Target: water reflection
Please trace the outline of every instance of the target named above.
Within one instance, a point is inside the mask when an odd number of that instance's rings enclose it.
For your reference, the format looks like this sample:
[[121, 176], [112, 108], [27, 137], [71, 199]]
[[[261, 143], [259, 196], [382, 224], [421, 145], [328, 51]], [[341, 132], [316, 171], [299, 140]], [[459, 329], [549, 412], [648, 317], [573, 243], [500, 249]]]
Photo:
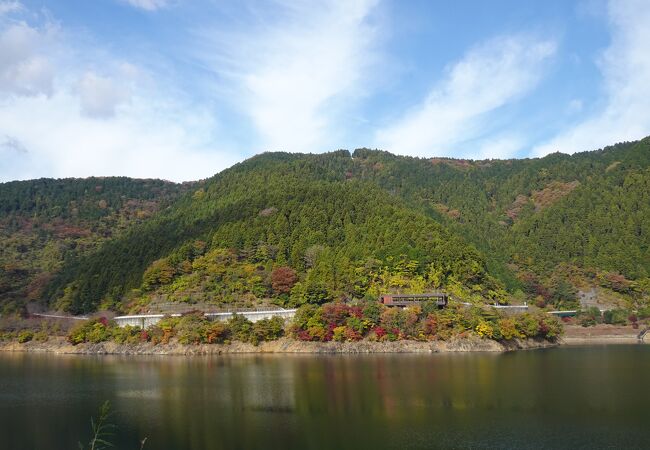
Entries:
[[525, 448], [583, 446], [638, 447], [650, 441], [645, 408], [650, 397], [644, 387], [650, 371], [650, 354], [647, 345], [562, 349], [506, 354], [334, 356], [278, 355], [222, 357], [97, 357], [9, 354], [0, 355], [0, 429], [4, 448], [74, 448], [78, 440], [87, 439], [89, 418], [106, 398], [112, 402], [115, 413], [113, 420], [118, 425], [117, 448], [137, 448], [139, 439], [148, 435], [148, 448], [200, 449], [205, 448], [391, 448], [471, 447]]

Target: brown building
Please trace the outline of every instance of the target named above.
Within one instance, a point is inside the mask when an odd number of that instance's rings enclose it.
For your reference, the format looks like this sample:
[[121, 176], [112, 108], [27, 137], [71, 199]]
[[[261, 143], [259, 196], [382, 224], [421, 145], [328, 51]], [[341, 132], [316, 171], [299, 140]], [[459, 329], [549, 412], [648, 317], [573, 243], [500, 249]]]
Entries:
[[417, 294], [385, 294], [380, 297], [380, 302], [389, 307], [403, 307], [417, 305], [427, 301], [435, 301], [439, 308], [445, 307], [448, 303], [449, 298], [447, 293], [441, 292], [433, 292], [435, 293]]

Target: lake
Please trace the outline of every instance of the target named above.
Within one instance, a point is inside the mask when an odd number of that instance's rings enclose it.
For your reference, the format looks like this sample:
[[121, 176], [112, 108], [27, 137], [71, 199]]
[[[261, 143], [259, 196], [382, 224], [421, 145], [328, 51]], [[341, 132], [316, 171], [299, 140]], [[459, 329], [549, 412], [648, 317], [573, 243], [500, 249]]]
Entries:
[[139, 440], [147, 436], [146, 449], [273, 449], [484, 448], [650, 448], [650, 345], [614, 345], [586, 347], [570, 347], [500, 354], [362, 355], [269, 355], [213, 357], [135, 356], [130, 357], [26, 354], [0, 354], [0, 449], [73, 449], [90, 438], [90, 420], [105, 400], [111, 401], [116, 434], [111, 438], [118, 449], [140, 449]]

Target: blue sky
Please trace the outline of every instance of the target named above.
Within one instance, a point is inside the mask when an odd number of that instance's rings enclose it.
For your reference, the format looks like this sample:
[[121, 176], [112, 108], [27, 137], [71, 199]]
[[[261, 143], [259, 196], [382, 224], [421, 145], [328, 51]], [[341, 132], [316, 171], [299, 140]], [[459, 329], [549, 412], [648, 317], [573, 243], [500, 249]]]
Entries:
[[117, 175], [163, 178], [178, 181], [205, 178], [241, 160], [264, 151], [317, 152], [364, 147], [379, 148], [400, 154], [424, 157], [443, 156], [478, 159], [542, 156], [554, 151], [573, 153], [650, 135], [650, 2], [646, 0], [523, 1], [401, 1], [381, 0], [305, 1], [91, 0], [0, 0], [0, 181], [41, 177], [72, 177]]

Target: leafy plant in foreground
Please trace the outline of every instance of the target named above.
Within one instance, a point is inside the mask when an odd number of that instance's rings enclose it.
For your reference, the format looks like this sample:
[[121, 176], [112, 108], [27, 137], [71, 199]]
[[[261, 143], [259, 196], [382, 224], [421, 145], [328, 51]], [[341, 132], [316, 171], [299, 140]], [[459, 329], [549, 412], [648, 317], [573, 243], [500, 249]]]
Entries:
[[[109, 422], [110, 414], [110, 403], [107, 399], [101, 406], [99, 412], [99, 416], [97, 421], [91, 416], [91, 420], [92, 437], [88, 444], [88, 450], [104, 450], [115, 446], [108, 439], [115, 434], [112, 430], [116, 429], [116, 425]], [[140, 441], [140, 450], [142, 450], [147, 440], [147, 436]], [[80, 441], [78, 444], [80, 450], [84, 450], [86, 448]]]
[[[110, 401], [105, 401], [100, 408], [98, 420], [97, 421], [91, 416], [91, 420], [92, 437], [88, 444], [88, 450], [100, 450], [109, 448], [115, 446], [106, 439], [110, 438], [114, 433], [112, 431], [116, 426], [108, 421], [110, 414]], [[79, 442], [79, 448], [83, 450], [86, 448]]]

